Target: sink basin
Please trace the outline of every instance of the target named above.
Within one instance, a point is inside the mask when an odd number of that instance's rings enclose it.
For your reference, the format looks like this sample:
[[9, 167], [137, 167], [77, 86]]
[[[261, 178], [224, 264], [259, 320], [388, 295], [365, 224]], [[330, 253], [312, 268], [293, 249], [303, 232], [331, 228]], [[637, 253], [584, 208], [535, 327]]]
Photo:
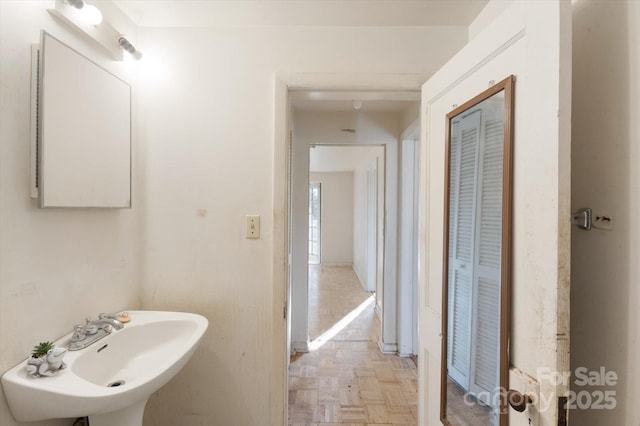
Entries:
[[[145, 311], [129, 311], [131, 321], [120, 330], [115, 331], [85, 349], [67, 352], [64, 358], [67, 367], [59, 371], [56, 376], [38, 378], [28, 375], [25, 369], [26, 360], [5, 373], [2, 377], [2, 384], [9, 407], [15, 419], [22, 422], [59, 418], [72, 418], [88, 416], [92, 426], [110, 425], [140, 426], [145, 405], [149, 396], [165, 384], [184, 366], [198, 346], [201, 339], [208, 326], [207, 319], [197, 314], [173, 312]], [[71, 332], [54, 343], [65, 348], [71, 337]]]

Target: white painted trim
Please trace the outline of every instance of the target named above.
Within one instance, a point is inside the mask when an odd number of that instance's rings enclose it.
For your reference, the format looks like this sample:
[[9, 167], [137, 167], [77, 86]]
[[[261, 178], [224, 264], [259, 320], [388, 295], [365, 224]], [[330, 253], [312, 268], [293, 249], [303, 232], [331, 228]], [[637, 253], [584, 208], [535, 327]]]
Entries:
[[336, 267], [340, 267], [349, 266], [353, 267], [353, 263], [349, 262], [321, 262], [320, 266], [321, 265], [323, 266]]
[[346, 90], [353, 90], [383, 92], [404, 91], [417, 91], [424, 84], [425, 76], [421, 74], [354, 73], [318, 73], [314, 72], [304, 73], [278, 72], [278, 78], [286, 83], [290, 91], [299, 90], [325, 90], [329, 91]]
[[40, 126], [38, 121], [39, 115], [39, 70], [39, 62], [40, 44], [33, 44], [31, 47], [31, 90], [30, 95], [31, 99], [30, 106], [30, 170], [30, 198], [34, 199], [38, 199], [39, 194], [38, 187], [38, 147], [38, 134]]
[[398, 351], [401, 356], [415, 355], [414, 343], [414, 335], [417, 331], [416, 322], [417, 313], [414, 309], [414, 288], [417, 284], [415, 271], [418, 263], [416, 242], [417, 226], [416, 217], [417, 212], [415, 194], [418, 183], [417, 155], [419, 140], [402, 140], [401, 145], [401, 167], [399, 180], [400, 195], [398, 245], [398, 302], [397, 327], [398, 331], [397, 340]]
[[273, 290], [271, 294], [272, 314], [272, 339], [270, 368], [271, 380], [269, 423], [273, 425], [286, 425], [288, 414], [288, 366], [290, 349], [288, 340], [288, 326], [291, 318], [290, 309], [286, 320], [283, 319], [283, 306], [287, 306], [289, 289], [288, 282], [288, 257], [289, 246], [288, 223], [289, 209], [288, 202], [289, 126], [288, 94], [286, 82], [279, 78], [277, 73], [274, 77], [274, 91], [273, 96], [274, 102], [273, 179], [273, 225], [272, 270]]
[[380, 351], [384, 354], [397, 354], [398, 352], [398, 345], [394, 344], [385, 343], [380, 340], [379, 339], [378, 344]]
[[307, 341], [303, 342], [292, 342], [292, 347], [293, 353], [297, 353], [301, 352], [305, 353], [309, 352], [309, 343], [310, 342]]
[[378, 270], [377, 266], [378, 240], [378, 227], [380, 223], [380, 218], [384, 218], [384, 212], [379, 211], [378, 196], [378, 157], [376, 160], [373, 169], [366, 169], [366, 225], [365, 229], [366, 241], [366, 252], [365, 256], [366, 260], [366, 281], [362, 281], [366, 291], [377, 291]]
[[352, 266], [355, 273], [362, 287], [366, 292], [367, 290], [365, 283], [365, 279], [364, 281], [355, 263]]
[[414, 223], [413, 226], [414, 231], [413, 238], [413, 248], [415, 263], [412, 274], [414, 285], [412, 291], [412, 329], [414, 334], [412, 343], [413, 353], [416, 357], [419, 353], [419, 317], [418, 308], [419, 294], [420, 290], [419, 283], [419, 274], [420, 254], [419, 249], [420, 215], [419, 205], [420, 200], [420, 129], [418, 126], [417, 142], [415, 146], [414, 168], [415, 178], [413, 192]]
[[382, 314], [380, 305], [376, 302], [374, 310], [377, 316], [381, 321], [382, 318]]

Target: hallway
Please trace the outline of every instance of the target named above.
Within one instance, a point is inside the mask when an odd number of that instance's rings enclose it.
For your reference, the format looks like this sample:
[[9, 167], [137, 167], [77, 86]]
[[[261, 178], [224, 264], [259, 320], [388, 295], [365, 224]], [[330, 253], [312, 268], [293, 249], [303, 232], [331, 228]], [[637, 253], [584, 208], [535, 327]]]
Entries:
[[[381, 354], [377, 342], [380, 331], [380, 322], [374, 310], [375, 304], [371, 293], [364, 291], [351, 267], [333, 267], [309, 265], [309, 316], [311, 343], [311, 352], [295, 355], [289, 367], [289, 426], [296, 426], [349, 424], [354, 425], [417, 425], [417, 372], [413, 359]], [[332, 326], [337, 323], [344, 326], [342, 330]]]

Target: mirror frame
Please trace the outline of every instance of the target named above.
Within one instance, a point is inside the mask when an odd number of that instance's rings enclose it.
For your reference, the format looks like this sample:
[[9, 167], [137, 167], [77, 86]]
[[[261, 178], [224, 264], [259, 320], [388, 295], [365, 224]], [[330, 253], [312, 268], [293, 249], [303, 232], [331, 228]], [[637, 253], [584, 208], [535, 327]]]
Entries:
[[[37, 123], [37, 133], [33, 155], [34, 159], [39, 208], [132, 208], [132, 88], [129, 83], [91, 59], [45, 31], [41, 30], [37, 69], [37, 102], [33, 104], [32, 117]], [[68, 73], [67, 69], [73, 69], [75, 73]]]
[[441, 368], [441, 392], [440, 421], [446, 425], [451, 425], [447, 418], [447, 389], [448, 305], [449, 233], [450, 149], [450, 132], [452, 119], [467, 110], [498, 93], [504, 90], [504, 126], [502, 202], [501, 273], [500, 293], [499, 380], [500, 392], [499, 425], [504, 426], [508, 424], [508, 409], [506, 392], [509, 388], [509, 351], [511, 304], [511, 271], [512, 237], [513, 161], [514, 111], [514, 96], [515, 76], [511, 75], [453, 110], [446, 115], [445, 165], [444, 210], [443, 288], [442, 301]]

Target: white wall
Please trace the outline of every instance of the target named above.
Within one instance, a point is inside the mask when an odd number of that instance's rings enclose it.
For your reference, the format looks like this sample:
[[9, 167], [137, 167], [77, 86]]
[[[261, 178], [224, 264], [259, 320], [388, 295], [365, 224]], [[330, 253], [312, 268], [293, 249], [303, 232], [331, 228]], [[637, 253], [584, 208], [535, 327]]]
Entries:
[[353, 261], [354, 195], [354, 172], [310, 172], [310, 182], [321, 182], [321, 264], [326, 265], [352, 265]]
[[[99, 312], [139, 308], [139, 284], [138, 219], [139, 207], [137, 170], [134, 166], [133, 209], [37, 209], [37, 200], [29, 199], [30, 82], [31, 44], [39, 42], [39, 31], [43, 29], [88, 57], [130, 81], [131, 75], [123, 64], [114, 63], [99, 47], [84, 39], [55, 20], [45, 9], [53, 7], [53, 1], [0, 1], [0, 231], [0, 373], [28, 357], [33, 346], [42, 341], [56, 339], [71, 331], [74, 325], [84, 322], [85, 317], [96, 317]], [[0, 396], [0, 424], [8, 426], [16, 424], [10, 414], [4, 398]], [[125, 24], [127, 20], [105, 2], [102, 13]], [[70, 420], [39, 422], [44, 425], [69, 425]], [[135, 38], [135, 27], [129, 23], [122, 29]]]
[[592, 207], [595, 214], [608, 214], [613, 220], [613, 231], [594, 230], [585, 231], [574, 228], [572, 235], [571, 357], [572, 371], [581, 366], [596, 371], [602, 366], [617, 373], [619, 380], [617, 386], [594, 387], [573, 387], [575, 392], [615, 391], [617, 403], [615, 410], [578, 410], [571, 413], [571, 423], [592, 426], [640, 424], [640, 310], [640, 224], [640, 132], [639, 128], [640, 108], [640, 3], [633, 0], [616, 2], [581, 0], [573, 4], [572, 208]]
[[474, 39], [479, 34], [510, 6], [514, 0], [490, 0], [469, 26], [468, 31], [470, 40]]
[[[159, 58], [154, 70], [164, 72], [166, 81], [153, 80], [141, 74], [140, 137], [144, 142], [143, 178], [144, 226], [141, 231], [144, 250], [142, 286], [144, 308], [186, 310], [204, 314], [210, 321], [209, 329], [190, 364], [169, 384], [149, 400], [145, 423], [159, 426], [208, 424], [243, 425], [283, 424], [284, 414], [281, 398], [284, 381], [280, 368], [284, 355], [284, 345], [271, 337], [282, 321], [281, 294], [274, 294], [274, 268], [279, 267], [273, 247], [283, 236], [270, 231], [282, 221], [281, 207], [273, 195], [281, 191], [280, 172], [273, 167], [275, 147], [285, 143], [274, 139], [274, 95], [274, 72], [378, 73], [391, 74], [419, 73], [429, 75], [466, 42], [466, 28], [368, 28], [330, 27], [230, 28], [208, 29], [142, 29], [140, 44], [146, 59]], [[244, 239], [244, 217], [248, 212], [262, 215], [262, 239]]]

